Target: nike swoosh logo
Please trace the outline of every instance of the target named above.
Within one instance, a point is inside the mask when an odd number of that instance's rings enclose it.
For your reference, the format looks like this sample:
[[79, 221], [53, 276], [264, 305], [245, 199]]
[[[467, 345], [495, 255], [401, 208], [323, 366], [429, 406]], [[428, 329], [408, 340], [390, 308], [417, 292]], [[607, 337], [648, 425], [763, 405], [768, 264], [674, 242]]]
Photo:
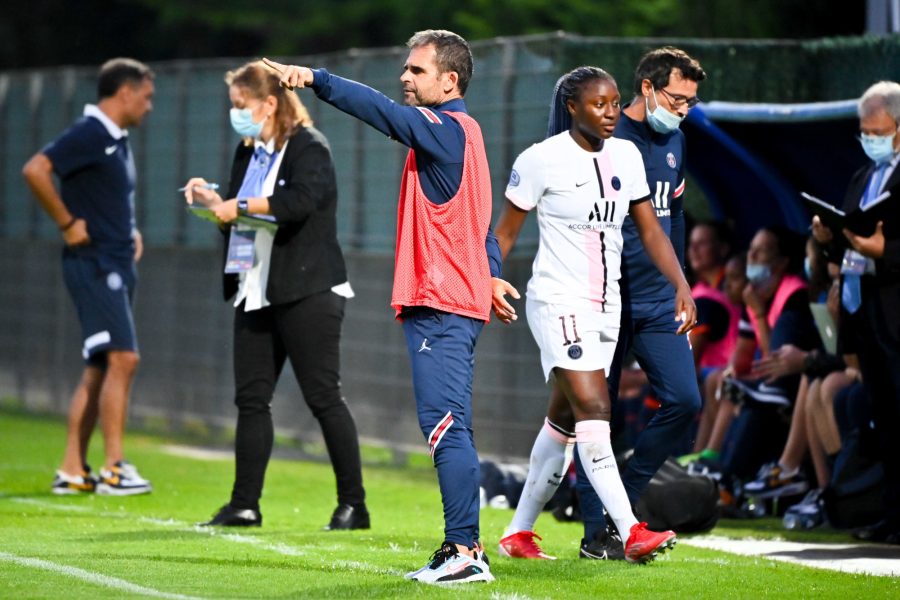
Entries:
[[576, 187], [581, 187], [587, 184], [590, 180], [580, 183], [577, 183], [576, 181]]
[[112, 155], [116, 151], [118, 146], [116, 145], [113, 145], [106, 147], [104, 151], [106, 155]]
[[593, 464], [594, 463], [598, 463], [611, 457], [613, 455], [607, 455], [607, 456], [597, 459], [592, 459]]

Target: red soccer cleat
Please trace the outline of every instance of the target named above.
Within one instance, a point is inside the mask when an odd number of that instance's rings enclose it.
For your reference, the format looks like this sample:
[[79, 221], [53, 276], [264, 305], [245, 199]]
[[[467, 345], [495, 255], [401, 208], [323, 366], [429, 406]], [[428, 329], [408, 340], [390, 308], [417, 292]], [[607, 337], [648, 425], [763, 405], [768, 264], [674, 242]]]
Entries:
[[646, 521], [633, 525], [625, 547], [625, 558], [628, 562], [637, 563], [646, 563], [655, 559], [658, 554], [662, 554], [668, 549], [674, 548], [676, 541], [676, 535], [673, 531], [655, 532], [648, 530]]
[[543, 539], [532, 531], [519, 531], [508, 536], [500, 540], [499, 545], [499, 553], [504, 556], [512, 558], [538, 559], [549, 560], [556, 560], [556, 557], [547, 555], [537, 544], [533, 538]]

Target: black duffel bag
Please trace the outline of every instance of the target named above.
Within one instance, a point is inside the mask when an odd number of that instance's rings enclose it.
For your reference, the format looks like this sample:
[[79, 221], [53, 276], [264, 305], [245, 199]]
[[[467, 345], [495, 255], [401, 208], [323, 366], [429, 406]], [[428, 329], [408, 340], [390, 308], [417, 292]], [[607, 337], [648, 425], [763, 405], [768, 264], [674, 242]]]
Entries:
[[636, 507], [636, 515], [639, 519], [648, 523], [648, 528], [655, 531], [672, 530], [678, 533], [704, 532], [713, 528], [718, 521], [719, 513], [717, 506], [719, 495], [718, 487], [715, 481], [705, 476], [691, 476], [675, 459], [670, 458], [660, 468], [648, 484]]

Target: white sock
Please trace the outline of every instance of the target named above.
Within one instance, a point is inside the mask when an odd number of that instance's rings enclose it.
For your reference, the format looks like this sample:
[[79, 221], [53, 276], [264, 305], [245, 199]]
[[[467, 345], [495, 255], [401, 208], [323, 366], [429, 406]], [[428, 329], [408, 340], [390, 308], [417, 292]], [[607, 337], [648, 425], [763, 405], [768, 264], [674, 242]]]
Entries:
[[545, 423], [538, 434], [532, 449], [528, 474], [514, 516], [503, 537], [521, 531], [532, 531], [536, 520], [546, 504], [552, 497], [566, 473], [572, 457], [574, 438], [565, 434], [545, 419]]
[[799, 467], [790, 468], [779, 462], [778, 465], [781, 469], [781, 471], [779, 475], [779, 479], [786, 480], [791, 478], [799, 473]]
[[627, 541], [632, 526], [637, 523], [619, 474], [610, 440], [610, 427], [608, 421], [596, 420], [588, 420], [576, 423], [575, 428], [577, 449], [585, 471], [590, 482], [619, 531], [623, 541]]

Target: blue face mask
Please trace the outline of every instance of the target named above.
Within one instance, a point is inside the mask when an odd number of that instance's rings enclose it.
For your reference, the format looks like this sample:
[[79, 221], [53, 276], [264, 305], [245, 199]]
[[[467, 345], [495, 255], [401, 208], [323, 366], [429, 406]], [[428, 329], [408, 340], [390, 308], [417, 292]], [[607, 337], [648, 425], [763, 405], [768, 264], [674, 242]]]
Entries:
[[894, 153], [893, 145], [896, 134], [885, 136], [870, 135], [862, 134], [859, 139], [865, 154], [872, 160], [877, 163], [881, 163], [890, 160]]
[[[657, 100], [657, 107], [651, 111], [649, 107], [649, 98], [645, 98], [646, 112], [647, 120], [653, 130], [659, 133], [664, 134], [672, 132], [678, 129], [684, 117], [670, 112], [659, 105]], [[651, 87], [654, 99], [655, 99], [655, 90]]]
[[243, 109], [233, 108], [230, 111], [230, 119], [232, 127], [237, 134], [243, 137], [258, 138], [262, 131], [265, 119], [258, 123], [254, 122], [252, 116], [252, 111], [247, 108]]
[[758, 284], [767, 281], [771, 276], [771, 269], [768, 265], [758, 264], [748, 264], [746, 266], [746, 275], [748, 280], [752, 283]]

